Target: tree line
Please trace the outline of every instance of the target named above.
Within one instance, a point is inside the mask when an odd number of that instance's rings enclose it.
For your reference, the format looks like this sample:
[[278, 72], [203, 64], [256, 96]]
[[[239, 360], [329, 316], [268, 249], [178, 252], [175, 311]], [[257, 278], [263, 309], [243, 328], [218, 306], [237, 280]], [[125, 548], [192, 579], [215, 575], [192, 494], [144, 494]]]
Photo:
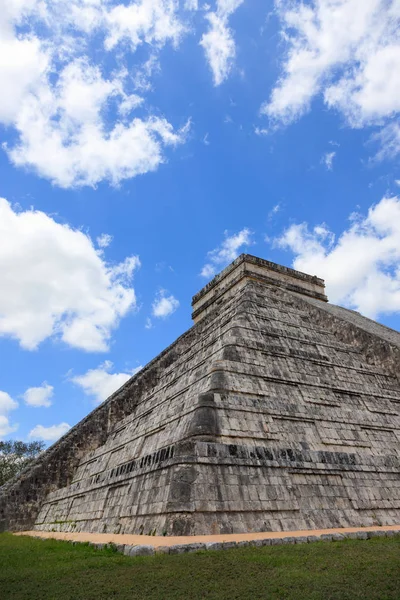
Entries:
[[34, 441], [26, 443], [21, 441], [13, 440], [7, 441], [0, 441], [0, 486], [4, 485], [9, 480], [15, 476], [39, 455], [45, 449], [45, 443], [42, 441]]

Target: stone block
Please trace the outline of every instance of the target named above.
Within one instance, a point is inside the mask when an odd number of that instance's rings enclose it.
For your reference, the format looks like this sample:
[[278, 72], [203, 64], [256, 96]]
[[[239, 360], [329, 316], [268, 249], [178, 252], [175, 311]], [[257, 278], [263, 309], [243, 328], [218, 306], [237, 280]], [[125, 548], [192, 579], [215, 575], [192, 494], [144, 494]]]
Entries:
[[209, 542], [205, 544], [206, 550], [222, 550], [222, 543], [218, 542]]
[[222, 542], [221, 547], [224, 551], [225, 550], [237, 547], [237, 543], [232, 541], [233, 542]]
[[383, 530], [373, 530], [375, 531], [370, 531], [366, 532], [369, 539], [375, 537], [386, 537], [386, 532]]
[[107, 545], [108, 544], [102, 543], [90, 543], [91, 546], [97, 550], [103, 550]]
[[271, 538], [265, 538], [261, 540], [262, 544], [262, 546], [267, 546], [271, 545]]
[[194, 552], [207, 549], [206, 548], [206, 544], [202, 543], [193, 543], [189, 544], [182, 544], [174, 545], [170, 546], [170, 550], [169, 553], [172, 554], [180, 554], [185, 553]]
[[159, 546], [155, 547], [155, 553], [158, 554], [169, 554], [170, 552], [170, 547], [168, 546]]
[[124, 549], [124, 553], [125, 555], [134, 557], [135, 556], [147, 556], [154, 555], [155, 551], [154, 546], [148, 545], [142, 545], [130, 546], [126, 545]]
[[392, 537], [396, 535], [400, 535], [400, 531], [398, 530], [386, 530], [385, 533], [386, 537]]
[[263, 540], [254, 539], [256, 540], [251, 540], [249, 541], [249, 545], [253, 547], [262, 547], [263, 545]]

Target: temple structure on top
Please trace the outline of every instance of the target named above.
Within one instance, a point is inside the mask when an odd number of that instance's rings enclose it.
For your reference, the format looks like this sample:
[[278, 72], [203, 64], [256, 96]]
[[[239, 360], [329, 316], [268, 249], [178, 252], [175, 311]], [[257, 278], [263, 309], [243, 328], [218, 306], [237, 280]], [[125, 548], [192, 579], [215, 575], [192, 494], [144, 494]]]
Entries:
[[19, 530], [24, 529], [184, 535], [323, 528], [400, 524], [400, 334], [352, 311], [328, 303], [322, 280], [244, 253], [192, 298], [194, 326], [45, 452], [18, 477], [0, 488], [0, 529]]

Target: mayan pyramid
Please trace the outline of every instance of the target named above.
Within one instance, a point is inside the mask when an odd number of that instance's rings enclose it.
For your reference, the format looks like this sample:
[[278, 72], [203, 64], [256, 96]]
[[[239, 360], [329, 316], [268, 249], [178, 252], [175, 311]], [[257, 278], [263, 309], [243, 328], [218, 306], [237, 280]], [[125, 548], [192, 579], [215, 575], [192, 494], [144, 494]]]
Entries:
[[25, 529], [180, 535], [289, 530], [352, 526], [388, 525], [400, 523], [400, 334], [349, 310], [327, 303], [323, 280], [249, 255], [242, 255], [193, 297], [194, 326], [45, 452], [19, 477], [0, 489], [0, 529], [20, 530]]

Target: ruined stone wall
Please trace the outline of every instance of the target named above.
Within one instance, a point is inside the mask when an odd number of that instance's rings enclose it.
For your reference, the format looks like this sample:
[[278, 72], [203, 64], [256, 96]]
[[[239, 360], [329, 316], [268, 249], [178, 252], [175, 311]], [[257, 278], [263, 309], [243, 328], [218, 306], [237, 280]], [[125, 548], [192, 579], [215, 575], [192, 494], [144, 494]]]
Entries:
[[192, 318], [196, 324], [217, 307], [239, 293], [243, 286], [250, 280], [261, 282], [267, 285], [296, 292], [318, 300], [326, 302], [327, 298], [325, 294], [323, 280], [315, 276], [311, 276], [248, 254], [242, 254], [220, 273], [216, 276], [199, 292], [192, 298]]
[[[387, 356], [391, 354], [396, 362], [396, 348], [386, 341], [333, 316], [318, 302], [311, 307], [304, 298], [287, 291], [247, 280], [238, 295], [228, 296], [224, 305], [215, 311], [207, 333], [182, 360], [182, 374], [172, 383], [168, 375], [181, 367], [177, 364], [166, 371], [163, 383], [138, 405], [133, 414], [117, 424], [105, 444], [81, 462], [72, 485], [49, 496], [37, 521], [37, 528], [52, 528], [168, 534], [191, 534], [291, 529], [356, 525], [393, 524], [400, 519], [400, 456], [400, 386]], [[151, 422], [140, 417], [153, 410]], [[374, 343], [377, 351], [371, 364], [371, 347]]]
[[[37, 493], [36, 500], [29, 505], [30, 524], [34, 515], [37, 529], [180, 535], [390, 524], [400, 523], [400, 335], [351, 313], [284, 286], [276, 286], [267, 278], [240, 277], [203, 310], [203, 317], [193, 328], [69, 434], [47, 454], [48, 458], [34, 469], [6, 489], [8, 505], [0, 498], [0, 510], [7, 527], [23, 527], [27, 521], [19, 504], [28, 494]], [[47, 480], [44, 469], [46, 465], [60, 474]]]
[[[176, 410], [180, 411], [186, 387], [193, 382], [194, 388], [201, 387], [203, 352], [212, 357], [222, 342], [218, 339], [219, 332], [215, 329], [211, 332], [212, 320], [207, 318], [203, 323], [189, 330], [155, 359], [39, 457], [17, 477], [0, 488], [0, 530], [20, 530], [32, 528], [48, 494], [70, 485], [80, 477], [83, 469], [88, 469], [87, 474], [94, 474], [107, 466], [104, 460], [104, 446], [107, 442], [111, 454], [116, 451], [109, 464], [114, 464], [123, 435], [123, 427], [127, 428], [128, 437], [137, 427], [139, 435], [135, 434], [126, 450], [125, 459], [135, 453], [135, 444], [142, 443], [141, 453], [151, 452], [157, 437], [156, 428], [161, 429], [160, 419], [166, 416], [170, 423], [163, 423], [164, 431], [175, 426], [170, 414], [175, 403]], [[165, 414], [158, 410], [150, 411], [163, 401], [163, 395], [172, 401]], [[148, 414], [148, 428], [144, 429], [141, 411]], [[128, 425], [140, 404], [137, 421]], [[194, 374], [194, 363], [198, 366]], [[196, 376], [200, 381], [194, 383]]]

